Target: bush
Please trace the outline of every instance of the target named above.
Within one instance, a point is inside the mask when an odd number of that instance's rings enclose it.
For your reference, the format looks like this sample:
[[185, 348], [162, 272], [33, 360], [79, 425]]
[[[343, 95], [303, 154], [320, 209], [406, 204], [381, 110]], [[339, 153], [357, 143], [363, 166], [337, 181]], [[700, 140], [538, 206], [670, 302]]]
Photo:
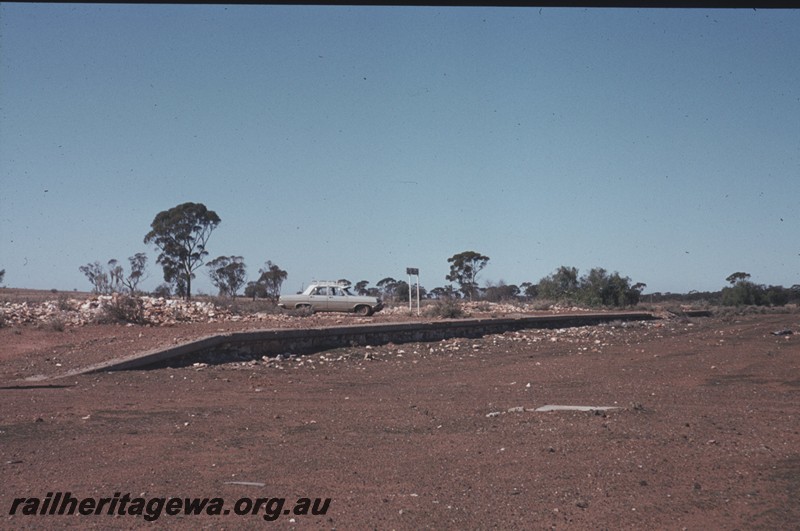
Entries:
[[59, 316], [53, 316], [44, 323], [42, 327], [48, 330], [60, 332], [63, 332], [65, 328], [65, 323], [63, 319]]
[[148, 324], [149, 322], [145, 315], [143, 302], [140, 298], [127, 295], [115, 295], [111, 300], [109, 304], [103, 306], [103, 314], [99, 321], [102, 323], [110, 323], [121, 322], [139, 324]]
[[464, 317], [465, 313], [461, 305], [455, 299], [443, 299], [425, 309], [425, 316], [431, 317], [446, 318], [451, 319]]
[[749, 280], [750, 274], [742, 272], [738, 272], [731, 275], [726, 279], [732, 286], [721, 289], [721, 303], [725, 306], [783, 306], [789, 303], [795, 292], [796, 286], [787, 289], [781, 286], [768, 286], [756, 284]]
[[535, 311], [549, 311], [553, 306], [557, 306], [557, 301], [550, 299], [545, 299], [537, 298], [528, 305]]
[[515, 285], [508, 285], [502, 280], [496, 285], [490, 285], [485, 289], [483, 297], [486, 300], [492, 302], [507, 302], [511, 301], [514, 302], [519, 300], [520, 288]]
[[69, 297], [65, 294], [60, 294], [57, 301], [57, 305], [59, 310], [64, 311], [68, 311], [71, 309], [71, 305], [69, 301]]
[[768, 286], [765, 291], [765, 298], [770, 305], [777, 306], [783, 306], [789, 303], [791, 292], [781, 286]]
[[768, 304], [763, 288], [749, 281], [744, 280], [737, 282], [733, 287], [727, 287], [722, 289], [722, 305], [727, 306], [751, 306]]
[[537, 287], [539, 296], [548, 299], [552, 299], [561, 304], [584, 304], [590, 306], [611, 306], [616, 307], [635, 306], [639, 301], [641, 292], [645, 285], [641, 283], [632, 284], [630, 278], [621, 276], [618, 272], [609, 273], [603, 268], [597, 267], [592, 269], [585, 275], [578, 277], [578, 268], [562, 266], [549, 276], [541, 279]]

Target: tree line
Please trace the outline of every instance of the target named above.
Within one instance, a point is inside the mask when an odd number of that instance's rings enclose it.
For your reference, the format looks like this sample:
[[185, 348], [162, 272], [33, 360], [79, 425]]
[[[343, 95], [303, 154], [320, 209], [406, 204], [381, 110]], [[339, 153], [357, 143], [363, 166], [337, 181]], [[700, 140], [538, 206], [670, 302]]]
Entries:
[[[161, 266], [164, 282], [153, 293], [157, 295], [168, 296], [175, 295], [189, 299], [192, 295], [192, 280], [196, 278], [196, 271], [205, 265], [210, 279], [221, 295], [235, 298], [243, 288], [246, 297], [277, 300], [288, 273], [270, 260], [260, 269], [256, 280], [247, 282], [247, 267], [242, 256], [220, 256], [205, 263], [209, 253], [206, 248], [210, 237], [222, 220], [216, 213], [200, 203], [187, 202], [158, 213], [151, 224], [151, 230], [144, 236], [144, 243], [154, 245], [159, 252], [156, 262]], [[517, 285], [500, 282], [479, 287], [478, 275], [489, 263], [490, 257], [474, 251], [463, 251], [447, 259], [450, 269], [445, 278], [450, 284], [428, 290], [420, 288], [420, 297], [439, 299], [485, 300], [490, 302], [542, 299], [563, 303], [623, 307], [638, 304], [646, 284], [633, 281], [628, 277], [597, 266], [581, 276], [577, 268], [563, 265], [536, 283], [527, 282]], [[109, 260], [104, 268], [98, 261], [79, 267], [97, 293], [127, 292], [133, 294], [138, 293], [140, 284], [146, 277], [147, 255], [141, 252], [128, 258], [129, 272], [115, 259]], [[781, 305], [792, 299], [793, 289], [758, 286], [749, 281], [750, 274], [737, 272], [725, 279], [732, 285], [722, 290], [722, 303], [730, 305], [749, 304]], [[409, 284], [387, 276], [370, 288], [368, 280], [360, 280], [354, 284], [345, 278], [339, 282], [352, 287], [358, 295], [380, 296], [391, 301], [409, 301]]]

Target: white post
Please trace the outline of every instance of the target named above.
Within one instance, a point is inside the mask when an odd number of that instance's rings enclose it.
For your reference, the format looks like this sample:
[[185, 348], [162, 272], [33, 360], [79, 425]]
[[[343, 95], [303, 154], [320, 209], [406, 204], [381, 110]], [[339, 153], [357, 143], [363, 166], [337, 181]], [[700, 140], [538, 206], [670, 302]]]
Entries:
[[412, 280], [412, 276], [415, 276], [417, 280], [417, 315], [421, 314], [420, 313], [419, 288], [419, 268], [410, 268], [409, 266], [406, 270], [408, 276], [409, 296], [409, 313], [413, 315], [413, 307]]
[[413, 313], [412, 304], [412, 283], [411, 276], [410, 273], [408, 277], [409, 281], [408, 283], [409, 289], [409, 310], [410, 314]]
[[417, 295], [417, 316], [421, 315], [420, 314], [420, 282], [419, 275], [417, 275], [417, 287], [416, 291]]

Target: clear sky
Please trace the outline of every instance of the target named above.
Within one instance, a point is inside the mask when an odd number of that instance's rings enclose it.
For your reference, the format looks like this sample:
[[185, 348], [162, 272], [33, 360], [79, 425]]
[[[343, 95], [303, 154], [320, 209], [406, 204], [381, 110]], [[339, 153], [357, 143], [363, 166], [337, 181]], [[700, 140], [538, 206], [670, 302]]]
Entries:
[[[289, 272], [283, 293], [294, 292], [313, 279], [406, 279], [405, 267], [418, 267], [423, 287], [445, 286], [449, 256], [471, 249], [491, 257], [478, 282], [534, 283], [564, 264], [585, 273], [597, 265], [647, 284], [646, 292], [719, 290], [733, 271], [747, 271], [757, 283], [791, 286], [800, 282], [800, 11], [537, 8], [35, 4], [1, 3], [0, 12], [0, 260], [7, 287], [89, 290], [80, 265], [146, 252], [150, 258], [147, 290], [162, 282], [155, 249], [142, 241], [157, 213], [187, 201], [203, 203], [223, 220], [209, 241], [209, 257], [243, 255], [252, 281], [268, 259]], [[203, 266], [193, 287], [214, 292]]]

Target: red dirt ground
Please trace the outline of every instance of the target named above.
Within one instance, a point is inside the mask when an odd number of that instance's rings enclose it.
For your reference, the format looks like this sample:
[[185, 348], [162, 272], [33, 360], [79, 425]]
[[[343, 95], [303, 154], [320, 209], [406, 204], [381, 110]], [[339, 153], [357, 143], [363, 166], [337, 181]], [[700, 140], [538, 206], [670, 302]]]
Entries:
[[[105, 359], [228, 330], [253, 328], [253, 324], [218, 323], [157, 328], [111, 325], [68, 328], [61, 332], [30, 327], [0, 328], [0, 396], [4, 397], [0, 425], [0, 528], [64, 528], [126, 529], [144, 527], [243, 529], [798, 529], [800, 514], [800, 314], [681, 319], [559, 330], [533, 330], [471, 339], [340, 349], [297, 359], [109, 373], [33, 381], [36, 375], [53, 376]], [[79, 497], [211, 497], [224, 498], [229, 515], [162, 515], [154, 523], [132, 515], [51, 516], [9, 515], [15, 498], [43, 497], [58, 490]], [[299, 497], [331, 498], [326, 515], [281, 514], [273, 523], [259, 515], [235, 516], [233, 504], [240, 498], [285, 497], [290, 508]], [[619, 406], [608, 412], [534, 412], [545, 404]], [[788, 328], [794, 335], [772, 335]]]

